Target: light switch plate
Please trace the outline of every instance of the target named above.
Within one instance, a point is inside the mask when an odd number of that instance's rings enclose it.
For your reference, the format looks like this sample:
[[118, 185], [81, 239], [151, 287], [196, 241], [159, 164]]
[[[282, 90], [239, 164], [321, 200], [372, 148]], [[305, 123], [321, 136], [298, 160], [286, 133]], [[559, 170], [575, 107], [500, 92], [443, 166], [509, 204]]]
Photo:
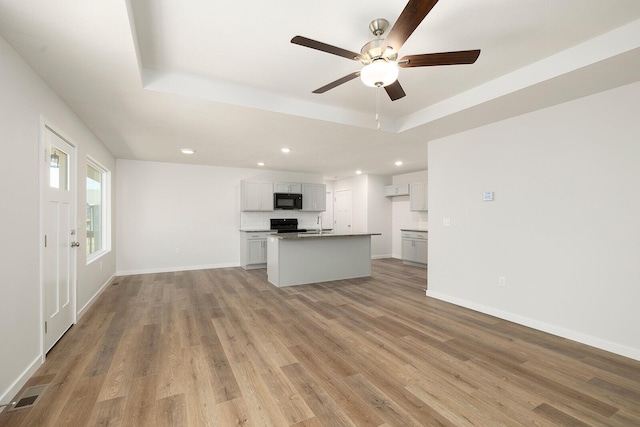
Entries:
[[444, 218], [443, 219], [443, 226], [448, 227], [451, 225], [451, 219], [448, 217]]
[[494, 193], [492, 192], [484, 192], [483, 195], [483, 200], [486, 201], [493, 201], [494, 199]]

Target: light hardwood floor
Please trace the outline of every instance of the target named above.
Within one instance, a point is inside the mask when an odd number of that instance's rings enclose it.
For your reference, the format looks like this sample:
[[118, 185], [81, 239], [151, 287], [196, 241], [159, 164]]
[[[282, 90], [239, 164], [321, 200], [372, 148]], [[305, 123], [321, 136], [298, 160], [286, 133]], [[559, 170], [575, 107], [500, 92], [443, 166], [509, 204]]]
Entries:
[[86, 315], [58, 343], [28, 385], [51, 384], [35, 407], [0, 415], [0, 426], [449, 426], [640, 426], [640, 363], [596, 349], [425, 297], [426, 270], [404, 266], [398, 260], [375, 260], [372, 277], [279, 289], [266, 282], [266, 270], [246, 271], [236, 268], [122, 277], [107, 289]]

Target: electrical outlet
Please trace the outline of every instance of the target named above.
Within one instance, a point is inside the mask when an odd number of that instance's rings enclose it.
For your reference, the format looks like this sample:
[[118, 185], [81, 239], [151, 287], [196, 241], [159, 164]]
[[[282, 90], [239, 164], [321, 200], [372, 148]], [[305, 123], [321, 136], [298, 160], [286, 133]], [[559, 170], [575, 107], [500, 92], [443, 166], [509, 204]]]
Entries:
[[503, 276], [499, 276], [499, 280], [498, 283], [500, 287], [505, 287], [506, 285], [506, 278]]
[[443, 226], [448, 227], [451, 225], [451, 219], [448, 217], [444, 218], [443, 219]]

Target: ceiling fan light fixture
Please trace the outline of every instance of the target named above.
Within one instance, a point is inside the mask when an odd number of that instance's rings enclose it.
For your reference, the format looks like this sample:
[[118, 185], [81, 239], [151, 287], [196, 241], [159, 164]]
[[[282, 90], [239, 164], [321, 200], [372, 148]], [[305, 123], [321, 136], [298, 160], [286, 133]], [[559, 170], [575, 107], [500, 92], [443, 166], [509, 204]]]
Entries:
[[399, 68], [395, 62], [389, 62], [382, 58], [373, 60], [370, 64], [363, 67], [360, 73], [361, 80], [366, 85], [372, 87], [384, 87], [393, 83], [397, 80], [399, 73]]

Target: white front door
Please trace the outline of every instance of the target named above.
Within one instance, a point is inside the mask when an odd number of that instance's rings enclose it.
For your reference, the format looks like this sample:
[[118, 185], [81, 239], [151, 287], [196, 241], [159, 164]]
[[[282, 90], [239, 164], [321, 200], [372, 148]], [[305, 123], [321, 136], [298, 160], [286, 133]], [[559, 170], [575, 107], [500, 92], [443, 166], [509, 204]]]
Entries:
[[335, 191], [334, 208], [334, 232], [339, 233], [348, 233], [352, 231], [352, 196], [351, 189], [346, 190]]
[[48, 352], [74, 322], [75, 249], [77, 245], [75, 221], [75, 148], [46, 126], [44, 132], [45, 155], [44, 219], [45, 237], [43, 282], [44, 290], [44, 353]]

